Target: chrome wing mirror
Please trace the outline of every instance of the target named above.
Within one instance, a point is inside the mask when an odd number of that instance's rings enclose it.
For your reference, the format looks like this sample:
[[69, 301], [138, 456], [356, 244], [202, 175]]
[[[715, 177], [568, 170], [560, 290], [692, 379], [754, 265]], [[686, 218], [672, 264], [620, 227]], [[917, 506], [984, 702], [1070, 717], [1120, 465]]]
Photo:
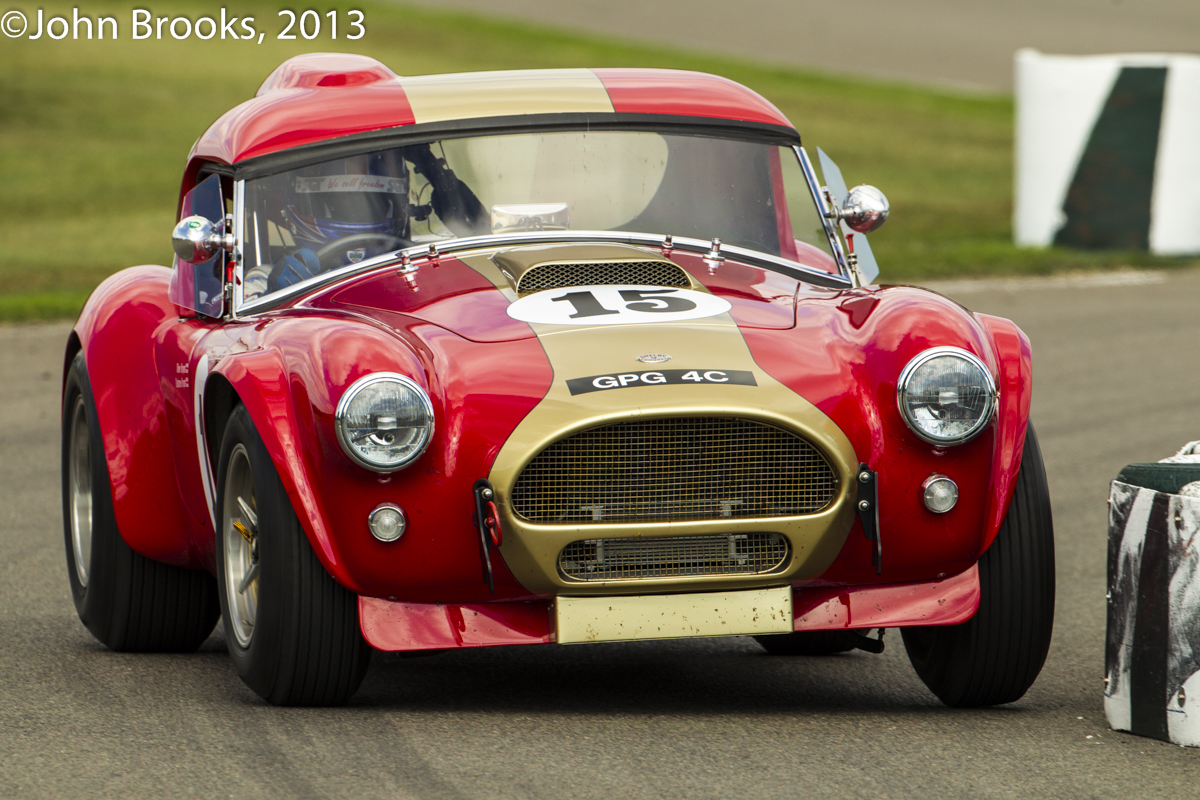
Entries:
[[875, 231], [887, 221], [891, 209], [886, 197], [878, 188], [867, 185], [860, 185], [850, 190], [841, 205], [840, 218], [848, 227], [857, 232], [865, 234]]
[[832, 201], [832, 207], [829, 215], [842, 223], [848, 247], [848, 267], [858, 272], [860, 285], [872, 284], [879, 275], [879, 268], [865, 234], [877, 230], [888, 219], [890, 207], [885, 195], [876, 187], [861, 185], [848, 192], [840, 169], [819, 147], [817, 151], [825, 182]]
[[181, 210], [182, 218], [173, 231], [172, 242], [176, 257], [168, 290], [168, 299], [184, 309], [211, 318], [223, 317], [226, 306], [226, 254], [235, 247], [234, 237], [226, 232], [225, 207], [219, 176], [211, 175], [182, 197]]
[[225, 232], [224, 219], [214, 222], [203, 216], [193, 215], [182, 219], [173, 230], [172, 241], [175, 254], [183, 263], [196, 264], [210, 260], [223, 250], [231, 250], [234, 244], [234, 236]]

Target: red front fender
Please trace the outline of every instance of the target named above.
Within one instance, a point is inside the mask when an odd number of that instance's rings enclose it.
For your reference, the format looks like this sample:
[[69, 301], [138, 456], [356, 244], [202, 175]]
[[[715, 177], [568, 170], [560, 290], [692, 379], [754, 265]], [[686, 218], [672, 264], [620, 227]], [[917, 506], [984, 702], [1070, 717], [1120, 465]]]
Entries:
[[[410, 486], [422, 474], [418, 469], [389, 475], [372, 473], [352, 463], [339, 447], [334, 430], [334, 411], [343, 393], [359, 378], [377, 371], [406, 374], [436, 397], [427, 380], [429, 371], [413, 343], [379, 327], [355, 318], [298, 315], [227, 328], [205, 345], [215, 362], [212, 373], [225, 381], [245, 407], [265, 445], [311, 545], [328, 572], [340, 583], [357, 594], [369, 594], [376, 587], [364, 584], [363, 553], [382, 546], [370, 537], [365, 524], [368, 511], [384, 499], [404, 498], [411, 513], [415, 503]], [[209, 413], [210, 447], [215, 466], [220, 446], [218, 427]]]
[[[355, 316], [297, 313], [227, 327], [204, 343], [214, 374], [205, 398], [210, 450], [216, 454], [222, 419], [236, 400], [221, 398], [225, 384], [245, 406], [270, 455], [309, 540], [325, 568], [339, 583], [357, 594], [419, 600], [449, 598], [466, 603], [528, 596], [499, 558], [492, 556], [496, 593], [493, 597], [482, 575], [478, 533], [472, 521], [472, 484], [486, 474], [500, 444], [530, 408], [543, 396], [551, 375], [536, 339], [486, 345], [470, 342], [434, 326], [417, 324], [418, 331], [408, 330], [398, 315], [395, 326], [387, 329]], [[426, 452], [411, 466], [391, 474], [374, 473], [356, 464], [343, 452], [335, 434], [335, 408], [346, 390], [358, 379], [378, 371], [406, 374], [429, 393], [435, 412], [434, 436]], [[371, 536], [366, 521], [371, 510], [384, 502], [399, 505], [408, 515], [408, 530], [398, 542], [382, 543]]]
[[170, 269], [145, 265], [124, 270], [103, 281], [87, 301], [74, 329], [86, 363], [110, 477], [116, 519], [122, 537], [134, 551], [153, 559], [177, 566], [196, 567], [199, 561], [192, 544], [199, 523], [181, 504], [173, 445], [153, 346], [163, 326], [177, 322], [177, 308], [166, 300]]
[[[883, 534], [883, 573], [878, 575], [872, 561], [874, 547], [857, 522], [837, 560], [818, 580], [835, 585], [925, 581], [968, 569], [994, 540], [1013, 494], [1029, 410], [1031, 365], [1027, 338], [1011, 321], [974, 314], [950, 300], [912, 287], [886, 287], [842, 292], [836, 298], [813, 291], [798, 304], [796, 328], [787, 337], [747, 328], [742, 331], [759, 365], [829, 416], [850, 439], [860, 460], [879, 473], [879, 521]], [[897, 407], [896, 384], [905, 365], [924, 349], [948, 345], [962, 348], [981, 357], [997, 380], [1001, 398], [994, 420], [975, 439], [950, 449], [922, 442], [908, 428]], [[952, 514], [936, 515], [922, 505], [919, 497], [922, 480], [933, 474], [945, 474], [960, 486], [959, 502]]]
[[[342, 567], [337, 539], [333, 534], [328, 512], [321, 494], [317, 492], [319, 469], [314, 462], [314, 454], [320, 452], [316, 434], [313, 428], [312, 411], [305, 398], [298, 404], [290, 378], [292, 372], [279, 350], [271, 348], [241, 353], [223, 358], [213, 372], [225, 379], [247, 411], [272, 460], [304, 530], [326, 570], [353, 591], [359, 591]], [[215, 475], [220, 446], [218, 441], [211, 444]], [[219, 495], [220, 487], [213, 487]]]

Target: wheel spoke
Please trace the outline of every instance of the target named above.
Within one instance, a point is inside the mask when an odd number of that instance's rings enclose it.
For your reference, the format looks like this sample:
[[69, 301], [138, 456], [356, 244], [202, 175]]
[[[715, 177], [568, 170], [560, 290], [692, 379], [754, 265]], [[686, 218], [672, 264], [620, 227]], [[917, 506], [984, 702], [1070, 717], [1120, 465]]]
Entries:
[[244, 575], [237, 588], [238, 594], [244, 594], [249, 585], [257, 578], [259, 570], [259, 562], [254, 562]]
[[243, 497], [237, 496], [236, 500], [243, 515], [249, 524], [252, 534], [257, 533], [258, 520], [256, 512], [249, 506]]

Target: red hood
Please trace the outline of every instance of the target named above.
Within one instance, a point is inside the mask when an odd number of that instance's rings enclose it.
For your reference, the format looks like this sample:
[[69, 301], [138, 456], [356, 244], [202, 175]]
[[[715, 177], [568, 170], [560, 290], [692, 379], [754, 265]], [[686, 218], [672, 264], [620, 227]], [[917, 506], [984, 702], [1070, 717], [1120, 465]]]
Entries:
[[[334, 288], [312, 299], [311, 306], [356, 311], [393, 327], [407, 325], [414, 318], [440, 326], [470, 340], [480, 342], [501, 342], [534, 337], [530, 326], [507, 315], [510, 300], [492, 282], [457, 258], [443, 257], [436, 262], [422, 264], [418, 270], [403, 274], [396, 268], [377, 271]], [[687, 253], [671, 253], [669, 257], [713, 293], [732, 304], [731, 315], [741, 327], [783, 330], [794, 327], [797, 297], [832, 297], [836, 292], [805, 284], [784, 275], [731, 260], [712, 268], [701, 256]], [[403, 322], [395, 317], [399, 313], [409, 318]]]

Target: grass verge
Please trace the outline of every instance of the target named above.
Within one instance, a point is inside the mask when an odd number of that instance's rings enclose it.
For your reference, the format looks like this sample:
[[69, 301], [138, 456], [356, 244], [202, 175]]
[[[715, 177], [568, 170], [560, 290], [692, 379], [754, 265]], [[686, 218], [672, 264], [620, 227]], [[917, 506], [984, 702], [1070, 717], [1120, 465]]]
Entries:
[[[285, 58], [306, 51], [339, 50], [373, 55], [401, 74], [498, 69], [589, 66], [647, 66], [702, 70], [721, 74], [752, 87], [775, 103], [797, 126], [811, 151], [819, 145], [839, 161], [850, 183], [870, 182], [883, 189], [893, 204], [892, 221], [871, 240], [886, 279], [900, 281], [976, 275], [1041, 274], [1067, 270], [1194, 265], [1198, 261], [1156, 258], [1144, 253], [1017, 249], [1011, 243], [1013, 102], [1009, 97], [964, 95], [783, 69], [676, 49], [612, 41], [514, 23], [379, 3], [355, 3], [364, 13], [368, 33], [358, 42], [347, 40], [348, 4], [331, 2], [320, 12], [339, 11], [341, 39], [331, 40], [327, 29], [313, 40], [277, 41], [285, 22], [277, 5], [249, 0], [228, 12], [252, 18], [265, 41], [132, 40], [133, 4], [95, 3], [83, 10], [91, 18], [117, 18], [119, 39], [5, 39], [0, 52], [0, 271], [0, 321], [73, 317], [91, 289], [111, 272], [136, 263], [169, 263], [169, 236], [182, 166], [192, 143], [217, 116], [253, 94], [265, 76]], [[199, 18], [195, 5], [164, 0], [151, 7], [155, 16]], [[72, 6], [47, 4], [42, 15], [72, 17]]]

